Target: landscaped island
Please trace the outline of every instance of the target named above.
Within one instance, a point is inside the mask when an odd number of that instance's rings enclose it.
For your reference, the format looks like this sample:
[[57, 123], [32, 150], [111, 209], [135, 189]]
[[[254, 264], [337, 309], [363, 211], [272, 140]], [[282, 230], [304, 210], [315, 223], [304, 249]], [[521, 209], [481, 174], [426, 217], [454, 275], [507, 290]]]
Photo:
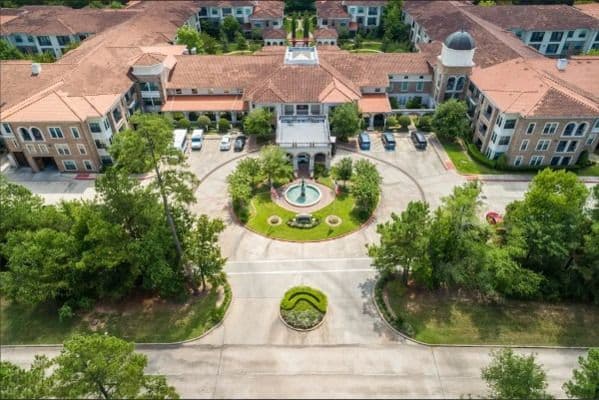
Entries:
[[318, 290], [307, 286], [297, 286], [288, 290], [285, 294], [280, 305], [280, 311], [281, 317], [286, 324], [295, 329], [302, 330], [309, 330], [318, 326], [323, 320], [327, 311], [327, 298], [325, 294]]

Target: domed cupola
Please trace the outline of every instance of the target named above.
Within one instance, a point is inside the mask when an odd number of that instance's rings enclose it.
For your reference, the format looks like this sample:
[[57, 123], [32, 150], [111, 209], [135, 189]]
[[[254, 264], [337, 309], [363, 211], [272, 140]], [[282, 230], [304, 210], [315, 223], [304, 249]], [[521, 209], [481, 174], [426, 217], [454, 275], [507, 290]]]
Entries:
[[474, 64], [473, 59], [476, 46], [474, 38], [469, 33], [463, 30], [450, 34], [445, 40], [442, 46], [442, 50], [440, 59], [442, 64], [447, 67], [472, 67]]

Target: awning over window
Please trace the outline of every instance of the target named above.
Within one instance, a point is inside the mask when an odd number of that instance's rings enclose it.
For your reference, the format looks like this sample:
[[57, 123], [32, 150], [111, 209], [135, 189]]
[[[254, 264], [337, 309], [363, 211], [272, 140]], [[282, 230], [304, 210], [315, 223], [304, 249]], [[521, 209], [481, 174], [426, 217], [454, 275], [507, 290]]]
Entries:
[[378, 93], [376, 94], [363, 94], [362, 97], [358, 100], [358, 104], [359, 108], [362, 113], [387, 113], [392, 112], [388, 97], [386, 93]]
[[161, 111], [166, 112], [172, 111], [187, 112], [217, 112], [240, 111], [245, 111], [247, 108], [241, 96], [233, 95], [184, 95], [182, 96], [170, 96], [162, 107]]

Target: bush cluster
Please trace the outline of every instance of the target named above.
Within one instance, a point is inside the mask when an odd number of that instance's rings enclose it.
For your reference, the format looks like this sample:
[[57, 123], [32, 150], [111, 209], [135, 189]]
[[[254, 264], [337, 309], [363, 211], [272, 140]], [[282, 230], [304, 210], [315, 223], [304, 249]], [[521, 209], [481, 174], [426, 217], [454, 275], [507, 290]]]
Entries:
[[415, 331], [412, 325], [404, 319], [402, 315], [398, 313], [394, 316], [387, 307], [384, 301], [383, 294], [385, 286], [395, 277], [391, 274], [387, 273], [381, 275], [377, 281], [375, 287], [375, 300], [383, 315], [384, 319], [392, 325], [396, 329], [408, 336], [412, 338], [415, 334]]
[[290, 325], [296, 328], [303, 329], [308, 329], [313, 327], [322, 321], [327, 310], [327, 298], [325, 294], [318, 290], [307, 286], [297, 286], [288, 290], [283, 297], [280, 304], [280, 310], [282, 318]]
[[320, 224], [320, 220], [318, 218], [312, 217], [312, 219], [310, 223], [301, 223], [297, 222], [295, 218], [292, 218], [287, 221], [287, 225], [294, 228], [305, 229], [310, 229], [315, 227], [319, 225]]

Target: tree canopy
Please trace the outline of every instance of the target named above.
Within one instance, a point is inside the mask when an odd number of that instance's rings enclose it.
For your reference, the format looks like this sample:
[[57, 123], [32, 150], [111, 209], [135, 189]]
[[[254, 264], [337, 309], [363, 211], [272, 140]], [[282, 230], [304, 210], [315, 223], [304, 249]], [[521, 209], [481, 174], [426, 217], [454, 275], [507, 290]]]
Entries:
[[274, 145], [270, 145], [262, 148], [260, 152], [259, 160], [258, 160], [262, 174], [267, 178], [270, 187], [272, 187], [273, 183], [278, 180], [287, 179], [293, 174], [293, 169], [284, 151], [279, 147]]
[[433, 129], [441, 139], [450, 140], [454, 140], [455, 138], [464, 137], [470, 132], [469, 122], [467, 118], [467, 107], [465, 102], [455, 99], [450, 99], [438, 105], [433, 116], [431, 125]]
[[599, 348], [589, 348], [586, 358], [582, 356], [578, 358], [579, 368], [574, 369], [572, 379], [567, 382], [562, 386], [569, 398], [592, 399], [599, 399]]
[[345, 103], [334, 108], [329, 117], [330, 119], [331, 132], [339, 139], [345, 139], [358, 133], [362, 125], [362, 120], [357, 105], [353, 103]]
[[256, 108], [249, 113], [245, 118], [243, 122], [244, 132], [251, 135], [264, 136], [268, 136], [272, 131], [272, 114], [267, 110], [263, 108]]

